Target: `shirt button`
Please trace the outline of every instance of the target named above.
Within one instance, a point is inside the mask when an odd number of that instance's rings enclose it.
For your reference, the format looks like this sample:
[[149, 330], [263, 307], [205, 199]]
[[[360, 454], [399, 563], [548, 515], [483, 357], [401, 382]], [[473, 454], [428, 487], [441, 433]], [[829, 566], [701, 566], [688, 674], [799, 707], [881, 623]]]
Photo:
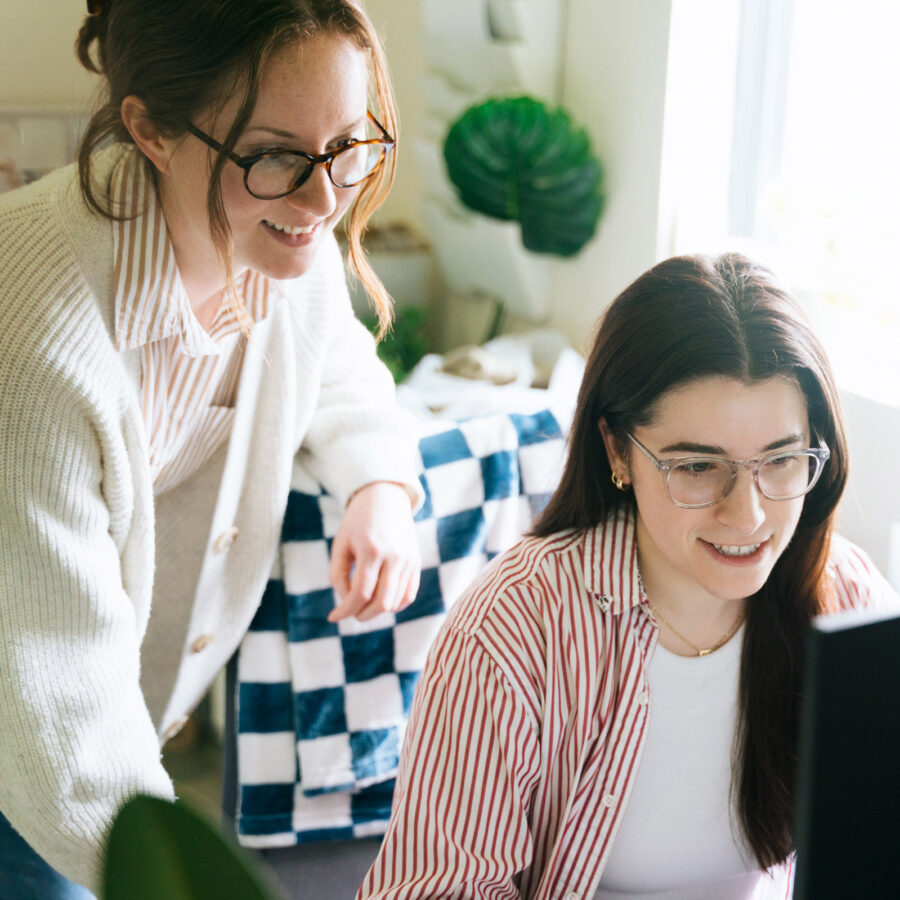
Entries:
[[204, 634], [197, 637], [191, 644], [191, 651], [194, 653], [200, 653], [210, 645], [213, 640], [213, 634]]
[[565, 896], [565, 900], [581, 900], [580, 895], [574, 891], [566, 894]]
[[174, 721], [163, 733], [163, 738], [167, 741], [176, 736], [182, 729], [188, 721], [188, 717], [183, 717]]
[[598, 599], [598, 604], [603, 612], [608, 612], [611, 602], [609, 597], [605, 596], [600, 596]]
[[219, 535], [216, 539], [213, 546], [214, 551], [218, 553], [224, 553], [234, 542], [239, 533], [238, 527], [231, 527]]
[[648, 689], [643, 689], [637, 696], [637, 700], [638, 704], [643, 706], [648, 704], [650, 697], [650, 693]]
[[610, 808], [614, 805], [615, 801], [615, 795], [611, 793], [606, 793], [603, 797], [601, 802], [603, 807]]

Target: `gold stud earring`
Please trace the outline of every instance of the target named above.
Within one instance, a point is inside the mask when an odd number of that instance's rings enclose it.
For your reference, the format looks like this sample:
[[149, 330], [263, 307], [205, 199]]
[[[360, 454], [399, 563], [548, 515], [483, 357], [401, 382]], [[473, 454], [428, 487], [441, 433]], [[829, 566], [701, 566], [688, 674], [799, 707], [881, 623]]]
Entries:
[[628, 487], [614, 470], [611, 474], [611, 480], [617, 489], [621, 491], [626, 491]]

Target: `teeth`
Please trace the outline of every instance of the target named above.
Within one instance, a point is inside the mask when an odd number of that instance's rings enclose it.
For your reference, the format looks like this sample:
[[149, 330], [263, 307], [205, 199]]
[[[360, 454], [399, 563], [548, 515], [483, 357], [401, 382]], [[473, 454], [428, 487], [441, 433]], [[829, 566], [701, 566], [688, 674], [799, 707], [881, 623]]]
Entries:
[[722, 554], [728, 556], [748, 556], [756, 552], [762, 544], [758, 543], [751, 545], [723, 545], [713, 544], [716, 550]]
[[268, 225], [274, 229], [291, 235], [307, 234], [312, 232], [315, 226], [314, 225], [305, 227], [280, 225], [265, 219], [267, 225]]

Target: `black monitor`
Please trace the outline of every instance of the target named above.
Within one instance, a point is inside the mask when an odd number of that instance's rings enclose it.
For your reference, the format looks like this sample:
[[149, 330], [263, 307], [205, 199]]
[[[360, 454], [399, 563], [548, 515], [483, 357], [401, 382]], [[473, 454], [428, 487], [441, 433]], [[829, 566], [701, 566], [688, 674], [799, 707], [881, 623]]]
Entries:
[[809, 631], [806, 652], [795, 822], [797, 861], [794, 900], [862, 900], [900, 897], [900, 615], [855, 611], [817, 618]]

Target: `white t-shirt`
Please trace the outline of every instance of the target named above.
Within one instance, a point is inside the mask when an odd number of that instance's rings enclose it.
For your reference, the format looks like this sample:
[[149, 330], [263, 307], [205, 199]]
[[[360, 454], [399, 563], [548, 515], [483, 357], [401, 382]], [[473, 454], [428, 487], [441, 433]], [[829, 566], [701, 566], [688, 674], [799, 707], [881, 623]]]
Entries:
[[743, 628], [723, 648], [705, 657], [680, 657], [658, 645], [648, 668], [651, 703], [647, 742], [631, 795], [595, 900], [705, 900], [743, 900], [752, 896], [761, 879], [766, 878], [740, 837], [730, 802], [732, 745], [737, 713], [739, 675]]

